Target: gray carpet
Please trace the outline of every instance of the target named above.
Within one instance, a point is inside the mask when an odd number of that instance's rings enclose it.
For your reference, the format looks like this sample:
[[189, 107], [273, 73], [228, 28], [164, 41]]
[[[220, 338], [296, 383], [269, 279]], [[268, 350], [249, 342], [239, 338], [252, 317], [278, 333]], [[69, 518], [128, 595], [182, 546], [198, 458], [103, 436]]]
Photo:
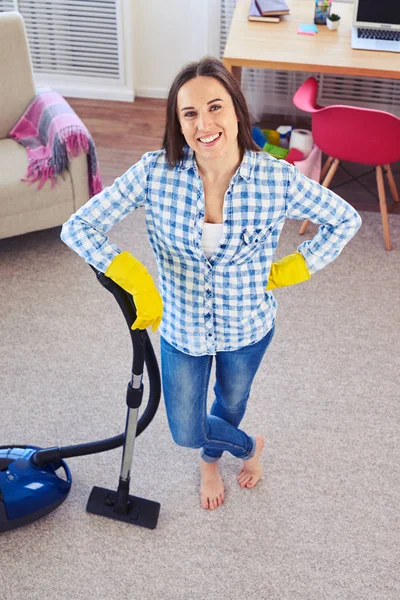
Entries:
[[[384, 251], [380, 214], [363, 213], [363, 227], [337, 260], [306, 284], [276, 292], [279, 306], [276, 335], [256, 378], [243, 426], [250, 433], [261, 432], [267, 437], [263, 456], [264, 478], [254, 490], [241, 489], [235, 479], [241, 463], [226, 453], [220, 463], [226, 487], [226, 504], [214, 512], [201, 509], [199, 501], [198, 451], [175, 446], [170, 436], [163, 404], [149, 429], [136, 441], [132, 493], [162, 503], [158, 528], [152, 532], [85, 513], [86, 503], [93, 485], [116, 488], [120, 465], [121, 450], [68, 460], [74, 478], [70, 497], [56, 512], [36, 523], [0, 536], [0, 600], [189, 600], [321, 600], [396, 600], [400, 599], [399, 452], [400, 407], [400, 216], [390, 216], [393, 252]], [[90, 268], [59, 240], [59, 228], [0, 241], [1, 444], [67, 445], [111, 436], [123, 431], [125, 419], [125, 388], [130, 375], [131, 351], [127, 328], [114, 298], [100, 286]], [[111, 238], [123, 248], [131, 251], [155, 273], [155, 264], [144, 229], [144, 214], [140, 211], [116, 227]], [[295, 250], [300, 240], [297, 221], [285, 224], [278, 252], [280, 257]], [[159, 357], [159, 334], [150, 334]]]

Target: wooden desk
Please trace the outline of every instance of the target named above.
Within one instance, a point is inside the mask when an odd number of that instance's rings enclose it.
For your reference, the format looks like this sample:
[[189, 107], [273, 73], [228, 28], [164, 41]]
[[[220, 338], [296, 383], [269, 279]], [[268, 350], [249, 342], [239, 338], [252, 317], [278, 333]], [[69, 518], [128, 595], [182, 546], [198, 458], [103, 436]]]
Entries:
[[240, 67], [244, 67], [334, 74], [396, 79], [400, 79], [400, 53], [356, 50], [351, 48], [351, 33], [353, 4], [335, 3], [332, 11], [341, 15], [341, 23], [337, 31], [330, 31], [326, 26], [318, 25], [319, 32], [315, 36], [297, 34], [298, 25], [302, 23], [313, 23], [315, 0], [288, 0], [290, 15], [281, 18], [280, 23], [266, 23], [248, 22], [247, 17], [251, 0], [238, 0], [231, 25], [223, 59], [224, 65], [240, 79]]

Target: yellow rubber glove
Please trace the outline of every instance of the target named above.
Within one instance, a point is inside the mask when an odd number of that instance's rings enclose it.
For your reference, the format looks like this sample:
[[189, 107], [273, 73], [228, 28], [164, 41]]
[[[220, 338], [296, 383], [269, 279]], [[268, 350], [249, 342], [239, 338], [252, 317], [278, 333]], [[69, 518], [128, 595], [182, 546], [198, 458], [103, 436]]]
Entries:
[[132, 295], [136, 308], [137, 317], [131, 327], [133, 329], [145, 329], [152, 324], [152, 331], [156, 331], [161, 321], [163, 309], [162, 299], [157, 289], [151, 276], [143, 264], [127, 251], [117, 255], [106, 270], [105, 275], [110, 278], [126, 291]]
[[288, 286], [300, 283], [307, 280], [311, 277], [306, 265], [306, 262], [303, 256], [298, 252], [287, 256], [272, 264], [267, 285], [266, 290], [271, 290], [280, 287]]

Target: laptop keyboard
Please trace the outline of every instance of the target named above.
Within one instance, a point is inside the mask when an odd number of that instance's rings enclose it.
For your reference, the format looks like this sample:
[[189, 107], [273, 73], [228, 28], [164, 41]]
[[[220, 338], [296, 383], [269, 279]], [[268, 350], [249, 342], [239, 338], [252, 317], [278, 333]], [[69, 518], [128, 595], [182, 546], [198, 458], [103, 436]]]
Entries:
[[373, 39], [389, 41], [393, 41], [400, 42], [400, 31], [393, 31], [362, 28], [358, 28], [358, 37], [365, 39]]

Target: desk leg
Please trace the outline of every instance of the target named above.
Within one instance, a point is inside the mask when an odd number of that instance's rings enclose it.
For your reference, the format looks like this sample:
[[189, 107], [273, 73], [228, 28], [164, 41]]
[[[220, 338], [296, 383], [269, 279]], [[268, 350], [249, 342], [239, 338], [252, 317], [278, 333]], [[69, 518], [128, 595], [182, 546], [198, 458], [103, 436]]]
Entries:
[[232, 74], [238, 82], [240, 86], [241, 85], [242, 71], [242, 67], [235, 66], [233, 67], [232, 68]]
[[222, 61], [226, 69], [231, 73], [233, 68], [229, 61], [227, 59], [223, 59]]
[[241, 84], [242, 67], [234, 66], [232, 66], [228, 60], [224, 59], [223, 63], [227, 70], [234, 76], [237, 81]]

